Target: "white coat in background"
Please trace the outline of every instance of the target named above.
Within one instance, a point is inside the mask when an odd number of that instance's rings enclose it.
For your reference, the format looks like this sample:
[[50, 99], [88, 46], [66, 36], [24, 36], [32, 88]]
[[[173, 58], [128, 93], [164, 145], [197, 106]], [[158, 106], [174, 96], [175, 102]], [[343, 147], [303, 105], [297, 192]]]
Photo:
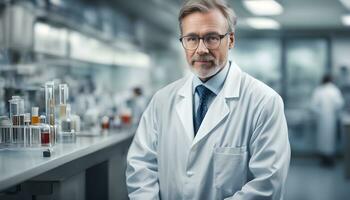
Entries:
[[311, 107], [316, 115], [317, 121], [317, 148], [321, 154], [326, 155], [333, 155], [335, 151], [336, 128], [337, 120], [339, 116], [339, 112], [341, 108], [342, 108], [344, 104], [344, 100], [339, 89], [332, 83], [329, 83], [318, 86], [312, 96], [311, 103]]
[[128, 153], [126, 174], [129, 196], [131, 200], [157, 199], [170, 200], [221, 200], [225, 199], [240, 200], [282, 200], [290, 159], [290, 149], [287, 126], [281, 97], [273, 90], [240, 70], [238, 66], [232, 63], [231, 67], [221, 91], [211, 104], [195, 137], [194, 136], [192, 113], [192, 83], [193, 75], [179, 80], [167, 86], [156, 93], [142, 116], [138, 129]]

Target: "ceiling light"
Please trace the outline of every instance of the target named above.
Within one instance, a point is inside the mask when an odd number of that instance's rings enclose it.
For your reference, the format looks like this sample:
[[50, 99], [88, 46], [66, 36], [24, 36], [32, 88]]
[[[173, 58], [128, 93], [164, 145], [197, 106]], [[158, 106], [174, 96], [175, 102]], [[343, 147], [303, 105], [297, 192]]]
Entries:
[[277, 2], [273, 0], [244, 0], [243, 3], [244, 5], [252, 14], [261, 16], [262, 15], [280, 15], [283, 11], [283, 7]]
[[253, 28], [258, 29], [278, 29], [280, 28], [280, 24], [276, 21], [272, 19], [266, 18], [247, 18], [246, 20], [247, 24]]
[[350, 0], [340, 0], [340, 1], [343, 5], [345, 7], [349, 10], [350, 10]]
[[350, 14], [348, 15], [343, 15], [342, 17], [342, 21], [343, 25], [348, 26], [350, 26]]

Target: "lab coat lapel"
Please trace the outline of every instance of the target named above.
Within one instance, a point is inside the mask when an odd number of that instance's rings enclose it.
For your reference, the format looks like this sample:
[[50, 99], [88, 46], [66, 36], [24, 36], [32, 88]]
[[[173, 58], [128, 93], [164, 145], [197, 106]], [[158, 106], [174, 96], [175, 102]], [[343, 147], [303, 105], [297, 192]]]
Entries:
[[175, 106], [176, 108], [177, 113], [184, 128], [187, 136], [192, 142], [194, 135], [193, 120], [192, 115], [193, 117], [192, 101], [193, 97], [192, 92], [192, 82], [193, 76], [191, 75], [186, 81], [184, 85], [179, 89], [177, 97], [178, 98]]
[[241, 75], [241, 71], [236, 64], [232, 62], [230, 69], [225, 81], [224, 85], [222, 89], [218, 95], [214, 100], [210, 106], [197, 133], [192, 144], [192, 147], [201, 140], [207, 135], [215, 129], [229, 114], [233, 109], [235, 104], [237, 103], [231, 102], [239, 98], [240, 91]]
[[229, 113], [229, 108], [225, 101], [225, 98], [220, 95], [218, 95], [214, 100], [210, 106], [197, 133], [192, 145], [194, 145], [212, 131]]

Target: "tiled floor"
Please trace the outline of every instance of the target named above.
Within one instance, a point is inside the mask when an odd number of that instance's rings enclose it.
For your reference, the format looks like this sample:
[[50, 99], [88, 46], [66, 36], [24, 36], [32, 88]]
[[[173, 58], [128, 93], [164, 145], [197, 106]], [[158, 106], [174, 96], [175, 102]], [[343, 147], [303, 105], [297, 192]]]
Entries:
[[285, 200], [350, 200], [350, 179], [345, 179], [344, 164], [343, 162], [338, 160], [335, 167], [331, 168], [325, 168], [320, 166], [318, 159], [302, 158], [298, 158], [296, 159], [292, 159], [289, 173], [287, 181]]

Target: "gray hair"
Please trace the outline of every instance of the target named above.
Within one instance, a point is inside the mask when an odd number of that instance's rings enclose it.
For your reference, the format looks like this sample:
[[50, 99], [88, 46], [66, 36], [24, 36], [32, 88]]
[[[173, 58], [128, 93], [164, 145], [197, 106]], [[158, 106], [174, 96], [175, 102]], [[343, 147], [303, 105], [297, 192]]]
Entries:
[[237, 19], [236, 15], [233, 9], [229, 6], [225, 0], [185, 0], [180, 10], [178, 18], [179, 23], [181, 32], [182, 32], [182, 21], [184, 17], [195, 12], [200, 12], [204, 13], [208, 12], [212, 9], [217, 9], [223, 14], [227, 21], [228, 27], [228, 31], [233, 32], [235, 31], [235, 27]]

